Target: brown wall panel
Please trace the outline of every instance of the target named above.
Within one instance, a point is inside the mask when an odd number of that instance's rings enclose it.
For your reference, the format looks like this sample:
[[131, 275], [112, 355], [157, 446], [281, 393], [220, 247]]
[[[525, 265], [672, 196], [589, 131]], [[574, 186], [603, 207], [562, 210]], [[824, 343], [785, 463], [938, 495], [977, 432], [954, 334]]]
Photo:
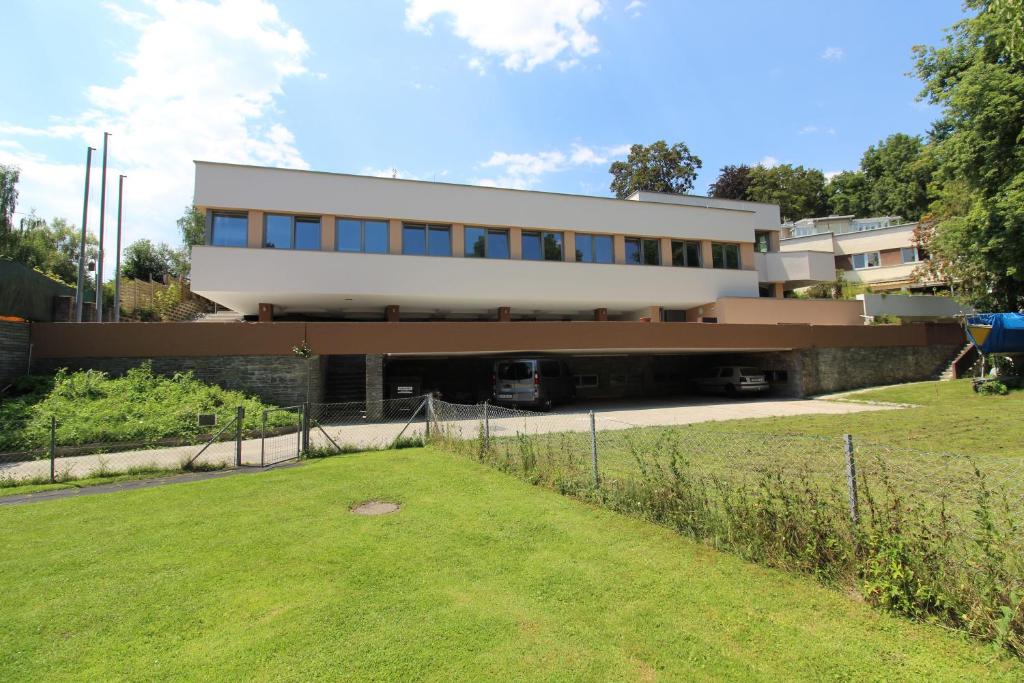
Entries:
[[278, 355], [291, 355], [293, 347], [307, 339], [314, 352], [323, 355], [383, 353], [427, 354], [524, 352], [549, 350], [590, 351], [631, 349], [640, 351], [910, 346], [964, 343], [963, 331], [956, 324], [920, 324], [884, 326], [740, 325], [723, 324], [574, 321], [543, 322], [428, 322], [378, 323], [366, 322], [180, 323], [118, 324], [80, 323], [40, 323], [32, 326], [33, 354], [40, 358]]

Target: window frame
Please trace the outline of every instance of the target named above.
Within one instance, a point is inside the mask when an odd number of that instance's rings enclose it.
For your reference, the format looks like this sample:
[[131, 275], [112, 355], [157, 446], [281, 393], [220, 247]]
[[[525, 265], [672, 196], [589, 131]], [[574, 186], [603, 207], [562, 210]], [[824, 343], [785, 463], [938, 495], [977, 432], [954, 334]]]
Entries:
[[[511, 259], [511, 239], [510, 230], [506, 228], [497, 228], [474, 225], [468, 225], [463, 227], [463, 244], [464, 242], [463, 256], [467, 258], [479, 258], [501, 260], [507, 260]], [[491, 256], [489, 245], [491, 234], [499, 234], [505, 237], [506, 256]], [[483, 232], [483, 254], [479, 255], [471, 252], [471, 246], [469, 241], [466, 237], [468, 230], [478, 230]]]
[[[262, 248], [267, 248], [298, 251], [319, 251], [322, 247], [322, 217], [316, 216], [270, 212], [266, 212], [263, 218]], [[268, 246], [267, 235], [269, 220], [275, 217], [289, 218], [290, 242], [288, 247]], [[317, 223], [317, 247], [297, 247], [297, 226], [298, 222], [309, 223]]]
[[[402, 255], [443, 257], [450, 257], [453, 255], [452, 244], [452, 224], [402, 222]], [[422, 230], [424, 239], [424, 254], [419, 254], [408, 253], [406, 250], [407, 244], [405, 237], [406, 230], [417, 229]], [[433, 230], [446, 232], [448, 237], [446, 254], [434, 254], [430, 253], [430, 234]]]
[[[522, 230], [521, 235], [521, 260], [536, 261], [561, 262], [565, 262], [565, 244], [564, 233], [560, 231], [534, 230]], [[537, 236], [539, 240], [540, 258], [526, 258], [525, 240], [529, 236]], [[559, 258], [555, 259], [551, 258], [547, 258], [547, 254], [545, 246], [545, 240], [548, 235], [558, 236]]]
[[[639, 236], [628, 236], [624, 238], [624, 248], [625, 264], [630, 265], [661, 266], [661, 253], [660, 238], [645, 237]], [[637, 255], [639, 260], [633, 261], [629, 260], [629, 248], [632, 243], [636, 244], [638, 250]], [[654, 262], [647, 262], [647, 246], [653, 242], [654, 248]]]
[[[209, 238], [208, 243], [212, 246], [232, 248], [244, 248], [248, 247], [249, 216], [247, 212], [217, 211], [212, 211], [209, 213], [210, 219]], [[218, 244], [216, 240], [216, 222], [218, 217], [222, 217], [236, 219], [243, 219], [245, 222], [245, 229], [242, 235], [242, 239], [240, 244]]]
[[[335, 252], [348, 253], [355, 253], [374, 254], [378, 255], [390, 253], [391, 245], [390, 225], [388, 219], [372, 218], [363, 218], [348, 216], [335, 216], [334, 237], [335, 241], [334, 248]], [[384, 234], [385, 242], [383, 251], [366, 251], [366, 223], [378, 223], [383, 224], [385, 230]], [[340, 237], [341, 225], [343, 221], [354, 222], [359, 225], [359, 234], [360, 242], [359, 249], [355, 250], [342, 248]]]
[[[914, 264], [922, 262], [919, 248], [915, 246], [900, 247], [901, 264]], [[907, 260], [905, 255], [908, 250], [913, 253], [913, 260]]]
[[[671, 265], [674, 267], [681, 267], [698, 268], [703, 267], [703, 255], [700, 241], [694, 240], [671, 240], [672, 261]], [[688, 250], [691, 245], [695, 247], [697, 264], [690, 263]], [[676, 254], [677, 244], [682, 249], [683, 263], [676, 263]]]
[[[711, 246], [712, 256], [712, 267], [716, 269], [738, 270], [742, 270], [742, 262], [740, 246], [738, 243], [720, 242], [712, 242]], [[736, 262], [735, 268], [728, 266], [727, 249], [730, 251], [735, 250]], [[720, 251], [722, 256], [722, 265], [717, 265], [715, 256], [716, 254], [716, 249]]]
[[[875, 250], [875, 251], [856, 253], [851, 255], [851, 265], [854, 270], [867, 270], [881, 267], [881, 260], [880, 251]], [[869, 265], [868, 255], [876, 255], [876, 265]], [[857, 265], [857, 257], [862, 257], [864, 265], [860, 266]]]
[[[596, 233], [576, 232], [574, 240], [574, 253], [576, 262], [594, 264], [615, 264], [615, 259], [614, 235], [605, 233]], [[609, 261], [596, 261], [598, 237], [609, 240], [611, 244], [611, 257]], [[590, 237], [590, 244], [591, 260], [582, 259], [578, 256], [580, 251], [578, 248], [580, 236]]]

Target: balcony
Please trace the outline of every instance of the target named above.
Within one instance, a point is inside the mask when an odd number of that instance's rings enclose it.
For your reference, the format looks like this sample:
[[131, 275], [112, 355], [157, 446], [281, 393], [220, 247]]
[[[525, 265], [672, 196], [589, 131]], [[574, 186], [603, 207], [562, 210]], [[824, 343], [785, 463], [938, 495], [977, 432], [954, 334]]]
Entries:
[[835, 259], [831, 252], [813, 251], [788, 251], [781, 252], [755, 253], [755, 264], [760, 282], [784, 282], [787, 289], [810, 286], [819, 282], [829, 282], [836, 279]]
[[381, 315], [386, 305], [399, 305], [403, 319], [438, 317], [464, 319], [492, 317], [498, 307], [510, 306], [514, 314], [541, 318], [592, 317], [594, 308], [607, 308], [609, 316], [626, 315], [653, 306], [685, 310], [726, 296], [757, 297], [759, 276], [754, 270], [727, 270], [723, 269], [393, 255], [198, 246], [192, 250], [192, 290], [242, 314], [256, 315], [259, 303], [272, 303], [277, 312], [330, 317], [370, 318]]

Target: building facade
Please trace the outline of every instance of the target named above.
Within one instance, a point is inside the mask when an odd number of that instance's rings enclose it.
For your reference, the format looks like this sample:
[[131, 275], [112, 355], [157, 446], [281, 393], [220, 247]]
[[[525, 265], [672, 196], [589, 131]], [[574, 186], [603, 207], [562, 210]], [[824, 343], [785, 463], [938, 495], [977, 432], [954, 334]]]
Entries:
[[832, 260], [810, 250], [781, 254], [779, 210], [775, 205], [654, 193], [636, 193], [628, 200], [347, 175], [196, 162], [195, 204], [207, 215], [207, 244], [192, 249], [192, 285], [195, 292], [250, 317], [271, 311], [274, 317], [344, 320], [594, 320], [686, 320], [686, 312], [726, 297], [781, 297], [786, 289], [833, 278]]
[[931, 290], [943, 287], [944, 283], [919, 280], [916, 273], [926, 256], [915, 243], [914, 234], [918, 223], [905, 221], [900, 216], [887, 216], [858, 219], [851, 215], [810, 218], [782, 226], [780, 250], [785, 253], [813, 251], [833, 255], [835, 271], [841, 272], [847, 282], [868, 286], [872, 291], [883, 292], [897, 290]]

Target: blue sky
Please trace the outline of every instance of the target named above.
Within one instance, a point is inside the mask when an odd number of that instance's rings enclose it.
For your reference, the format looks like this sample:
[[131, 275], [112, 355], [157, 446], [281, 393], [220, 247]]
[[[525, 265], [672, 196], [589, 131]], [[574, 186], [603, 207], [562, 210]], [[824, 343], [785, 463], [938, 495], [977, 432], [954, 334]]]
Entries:
[[[19, 211], [80, 221], [85, 145], [100, 146], [103, 130], [111, 130], [110, 205], [119, 173], [126, 173], [126, 236], [176, 241], [174, 220], [191, 198], [193, 158], [387, 175], [395, 168], [401, 177], [608, 195], [608, 166], [631, 142], [684, 141], [705, 163], [694, 191], [703, 193], [721, 165], [733, 163], [800, 163], [830, 172], [855, 168], [864, 149], [892, 132], [924, 133], [937, 112], [914, 99], [920, 86], [911, 76], [913, 44], [938, 44], [944, 29], [962, 16], [959, 0], [749, 2], [582, 0], [309, 2], [297, 0], [166, 0], [101, 2], [24, 0], [6, 3], [0, 38], [15, 59], [0, 100], [0, 163], [15, 163], [23, 169]], [[99, 189], [95, 174], [90, 226], [97, 227]]]

